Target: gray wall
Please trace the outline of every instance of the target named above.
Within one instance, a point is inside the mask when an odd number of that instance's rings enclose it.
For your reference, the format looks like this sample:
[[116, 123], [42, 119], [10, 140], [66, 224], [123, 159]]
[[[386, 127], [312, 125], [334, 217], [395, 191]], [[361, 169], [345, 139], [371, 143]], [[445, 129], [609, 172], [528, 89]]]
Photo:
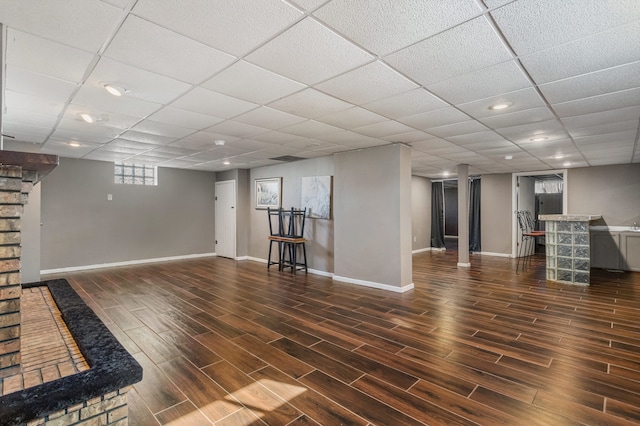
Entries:
[[23, 283], [35, 282], [40, 281], [41, 243], [40, 222], [41, 224], [41, 183], [37, 183], [29, 195], [28, 202], [24, 207], [22, 218], [21, 243], [21, 279]]
[[411, 257], [411, 193], [410, 148], [397, 144], [380, 147], [335, 154], [335, 210], [335, 276], [400, 288], [412, 284]]
[[430, 240], [431, 236], [431, 197], [432, 185], [431, 180], [423, 177], [412, 176], [411, 182], [412, 204], [412, 250], [419, 250], [429, 248], [431, 244]]
[[487, 253], [495, 253], [509, 255], [511, 254], [512, 216], [512, 174], [490, 174], [492, 175], [481, 175], [481, 251]]
[[[259, 178], [282, 177], [282, 208], [300, 207], [301, 199], [301, 178], [307, 176], [334, 176], [334, 161], [332, 156], [318, 158], [252, 169], [249, 172], [249, 210], [250, 214], [249, 245], [249, 257], [267, 260], [269, 246], [267, 238], [269, 230], [266, 210], [255, 210], [255, 189], [254, 180]], [[330, 273], [334, 271], [334, 220], [312, 219], [307, 218], [305, 229], [308, 268]]]
[[567, 214], [599, 214], [603, 216], [603, 220], [599, 223], [592, 223], [613, 226], [631, 226], [635, 220], [640, 224], [640, 164], [630, 164], [571, 169], [567, 173], [567, 194], [568, 198], [567, 209]]
[[[214, 251], [214, 195], [215, 177], [213, 173], [164, 168], [158, 168], [158, 186], [117, 185], [113, 183], [113, 163], [96, 161], [60, 158], [60, 165], [42, 181], [42, 208], [41, 249], [43, 270], [184, 255], [210, 253]], [[113, 194], [113, 201], [107, 201], [107, 194]]]

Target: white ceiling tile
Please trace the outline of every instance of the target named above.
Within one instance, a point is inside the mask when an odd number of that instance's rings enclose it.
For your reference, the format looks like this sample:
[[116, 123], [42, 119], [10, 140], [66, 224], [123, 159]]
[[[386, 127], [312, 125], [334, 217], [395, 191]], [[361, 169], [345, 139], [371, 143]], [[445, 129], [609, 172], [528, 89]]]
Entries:
[[191, 38], [237, 56], [244, 54], [253, 49], [269, 38], [277, 34], [300, 18], [302, 13], [281, 0], [265, 0], [258, 2], [250, 0], [239, 0], [231, 2], [224, 0], [191, 0], [187, 3], [170, 0], [138, 0], [133, 12], [137, 15]]
[[[522, 63], [537, 84], [558, 80], [640, 60], [640, 20], [633, 23], [585, 38], [567, 43], [553, 48], [520, 57]], [[637, 49], [629, 49], [628, 46], [637, 46]]]
[[130, 140], [149, 144], [162, 145], [166, 145], [173, 142], [177, 139], [176, 137], [159, 135], [137, 131], [130, 130], [122, 133], [121, 137]]
[[612, 144], [620, 143], [627, 144], [635, 142], [636, 132], [634, 131], [623, 131], [621, 132], [602, 134], [574, 137], [574, 140], [578, 148], [583, 149], [588, 146], [593, 146], [597, 149], [603, 148], [606, 149]]
[[173, 106], [191, 111], [210, 115], [223, 118], [230, 118], [248, 111], [257, 107], [258, 105], [202, 88], [197, 87], [172, 103]]
[[210, 134], [206, 134], [206, 132], [199, 132], [197, 137], [194, 135], [190, 135], [190, 136], [171, 143], [171, 144], [166, 147], [171, 148], [176, 148], [185, 149], [198, 152], [199, 151], [210, 149], [215, 147], [215, 143], [216, 137]]
[[110, 44], [105, 52], [106, 56], [142, 69], [151, 70], [181, 81], [192, 83], [199, 83], [230, 64], [234, 61], [234, 57], [154, 24], [131, 15], [127, 19]]
[[63, 118], [60, 122], [60, 124], [51, 136], [61, 139], [71, 139], [79, 141], [89, 142], [101, 144], [106, 143], [116, 137], [121, 133], [121, 129], [98, 124], [90, 124], [73, 119]]
[[53, 2], [46, 0], [14, 1], [5, 0], [0, 3], [0, 14], [4, 25], [67, 45], [77, 47], [90, 52], [97, 52], [122, 17], [123, 11], [97, 0], [66, 0], [62, 2]]
[[428, 153], [436, 150], [449, 149], [454, 149], [458, 148], [457, 145], [443, 139], [434, 139], [425, 141], [415, 142], [411, 144], [412, 148], [421, 152]]
[[274, 130], [307, 120], [306, 118], [291, 114], [278, 110], [267, 107], [260, 107], [234, 118], [235, 121], [272, 130]]
[[293, 3], [297, 5], [303, 9], [307, 11], [311, 11], [316, 9], [323, 4], [327, 2], [327, 0], [292, 0], [292, 4]]
[[372, 56], [311, 18], [306, 18], [297, 24], [246, 57], [246, 60], [305, 84], [314, 84], [355, 68], [373, 60]]
[[[556, 132], [564, 133], [564, 131], [560, 123], [556, 119], [546, 121], [510, 127], [495, 129], [497, 133], [501, 134], [504, 137], [513, 141], [521, 139], [527, 140], [534, 138], [538, 135], [549, 137], [549, 139], [553, 139], [547, 135]], [[562, 138], [566, 138], [566, 132], [563, 136]]]
[[568, 131], [571, 136], [575, 138], [580, 137], [594, 135], [599, 135], [615, 133], [626, 132], [628, 131], [633, 132], [638, 129], [638, 120], [628, 120], [630, 121], [619, 122], [589, 127], [583, 127], [575, 129], [569, 129]]
[[61, 122], [60, 128], [69, 128], [69, 123], [76, 123], [82, 125], [82, 129], [77, 130], [89, 129], [92, 127], [83, 127], [86, 126], [93, 126], [85, 122], [80, 118], [80, 114], [88, 112], [99, 118], [98, 125], [108, 126], [116, 129], [127, 130], [141, 120], [137, 117], [133, 117], [121, 114], [111, 113], [107, 113], [103, 111], [93, 109], [90, 111], [85, 107], [69, 103], [62, 118], [70, 120]]
[[27, 94], [23, 94], [6, 89], [5, 92], [4, 106], [9, 114], [12, 110], [21, 111], [27, 111], [45, 115], [49, 115], [58, 116], [62, 111], [64, 107], [64, 103], [58, 102], [53, 102], [44, 98]]
[[352, 148], [363, 148], [384, 145], [389, 142], [347, 130], [344, 131], [323, 136], [323, 140]]
[[331, 79], [315, 86], [315, 88], [351, 103], [357, 104], [361, 104], [392, 96], [417, 88], [417, 85], [379, 61], [376, 61]]
[[[574, 40], [640, 19], [640, 3], [635, 1], [605, 0], [566, 0], [558, 2], [551, 2], [544, 0], [514, 1], [492, 12], [492, 16], [518, 55], [524, 55]], [[491, 0], [487, 4], [492, 4]]]
[[194, 154], [196, 152], [195, 150], [169, 145], [163, 146], [158, 146], [153, 149], [153, 151], [146, 153], [149, 155], [154, 155], [155, 152], [160, 156], [165, 154], [171, 158]]
[[98, 149], [88, 154], [83, 157], [84, 159], [101, 161], [116, 162], [120, 162], [130, 157], [132, 154], [124, 153], [120, 153]]
[[72, 141], [71, 140], [65, 139], [49, 138], [45, 144], [40, 148], [40, 153], [47, 154], [52, 154], [59, 155], [70, 158], [80, 158], [88, 154], [101, 146], [102, 145], [85, 142], [80, 143], [80, 146], [72, 146], [68, 144]]
[[150, 120], [143, 120], [130, 129], [132, 130], [144, 133], [146, 133], [173, 138], [181, 138], [193, 133], [195, 133], [193, 129], [186, 128], [158, 122]]
[[363, 107], [391, 119], [397, 119], [413, 115], [417, 112], [425, 112], [443, 108], [447, 106], [447, 104], [421, 87], [420, 88], [365, 104]]
[[389, 136], [401, 134], [409, 132], [416, 130], [415, 129], [404, 124], [394, 121], [389, 120], [389, 121], [382, 122], [360, 127], [353, 129], [353, 131], [369, 136], [374, 137], [381, 138]]
[[387, 62], [419, 83], [426, 86], [454, 77], [472, 72], [511, 59], [511, 55], [485, 18], [481, 16], [468, 22], [445, 31], [384, 58]]
[[292, 114], [308, 117], [314, 119], [336, 112], [346, 110], [354, 106], [353, 105], [318, 91], [310, 88], [276, 101], [269, 104], [269, 106]]
[[256, 140], [262, 142], [273, 144], [283, 144], [297, 140], [301, 137], [294, 134], [285, 133], [277, 131], [272, 131], [270, 132], [264, 133], [251, 137], [251, 138]]
[[246, 123], [243, 123], [231, 120], [227, 120], [217, 124], [204, 130], [210, 135], [215, 134], [219, 136], [218, 139], [227, 140], [229, 136], [239, 138], [252, 137], [264, 133], [269, 132], [270, 129], [262, 127], [250, 125]]
[[146, 153], [142, 154], [136, 155], [128, 158], [127, 162], [138, 165], [138, 164], [143, 165], [152, 165], [156, 166], [167, 159], [162, 159], [157, 157], [146, 155]]
[[424, 130], [434, 127], [466, 121], [470, 119], [466, 114], [452, 107], [448, 107], [441, 109], [422, 113], [398, 119], [398, 121], [414, 128]]
[[188, 157], [184, 157], [186, 158], [182, 158], [175, 160], [168, 161], [160, 163], [162, 167], [185, 168], [189, 167], [195, 164], [200, 163], [200, 161], [196, 160], [189, 160]]
[[6, 63], [11, 66], [72, 82], [81, 82], [88, 67], [96, 55], [81, 50], [9, 28], [7, 32], [6, 45]]
[[447, 140], [458, 145], [473, 145], [486, 144], [487, 148], [491, 147], [495, 148], [507, 146], [512, 146], [511, 142], [505, 140], [503, 137], [492, 131], [482, 131], [480, 132], [472, 133], [461, 135], [448, 137]]
[[123, 88], [129, 91], [123, 96], [136, 98], [153, 102], [164, 104], [168, 103], [183, 94], [192, 87], [192, 85], [115, 61], [103, 57], [99, 62], [87, 80], [85, 84], [104, 90], [104, 84], [109, 83]]
[[484, 124], [488, 127], [493, 129], [500, 128], [509, 127], [550, 120], [555, 119], [554, 115], [548, 107], [545, 106], [526, 110], [512, 112], [506, 112], [500, 115], [496, 115], [479, 119]]
[[426, 131], [438, 137], [444, 138], [462, 135], [472, 133], [482, 132], [487, 130], [487, 127], [480, 123], [472, 120], [441, 126], [431, 128]]
[[[475, 118], [480, 118], [496, 116], [545, 106], [544, 101], [533, 87], [527, 88], [469, 102], [456, 104], [457, 108], [465, 112]], [[509, 108], [501, 110], [491, 110], [490, 106], [506, 102], [513, 104]]]
[[[361, 2], [355, 2], [347, 0], [334, 0], [316, 11], [314, 15], [354, 41], [378, 55], [382, 56], [415, 43], [463, 22], [479, 14], [481, 10], [475, 2], [470, 0], [443, 1], [435, 0], [386, 1], [380, 0]], [[352, 19], [355, 15], [359, 19]]]
[[304, 122], [296, 124], [278, 130], [282, 132], [305, 137], [315, 138], [324, 135], [339, 132], [343, 129], [326, 124], [322, 123], [313, 120], [309, 120]]
[[545, 84], [539, 86], [540, 90], [548, 101], [553, 104], [615, 92], [640, 87], [640, 61], [580, 76]]
[[226, 144], [232, 147], [237, 148], [244, 152], [251, 152], [259, 150], [267, 149], [273, 146], [272, 144], [250, 139], [240, 139], [242, 140], [233, 141]]
[[161, 106], [160, 104], [125, 96], [118, 97], [111, 95], [105, 90], [101, 88], [89, 85], [84, 85], [78, 91], [72, 100], [75, 105], [86, 107], [90, 113], [96, 108], [102, 111], [142, 118], [154, 112]]
[[124, 10], [125, 9], [135, 0], [100, 0], [106, 3]]
[[158, 122], [197, 130], [201, 130], [223, 121], [223, 118], [214, 117], [210, 115], [202, 114], [195, 112], [189, 111], [171, 106], [166, 106], [150, 116], [149, 119]]
[[573, 129], [596, 126], [606, 124], [617, 123], [631, 120], [637, 122], [640, 117], [640, 105], [631, 107], [594, 113], [560, 119], [568, 129]]
[[427, 89], [447, 101], [453, 104], [465, 103], [484, 98], [500, 95], [529, 87], [531, 84], [515, 61], [509, 61], [457, 77], [428, 86]]
[[3, 134], [14, 137], [18, 140], [22, 140], [19, 135], [26, 134], [42, 137], [42, 142], [51, 132], [51, 128], [41, 127], [16, 123], [3, 123]]
[[8, 109], [2, 116], [2, 122], [5, 126], [8, 123], [18, 123], [25, 125], [52, 129], [58, 120], [57, 116], [53, 115], [36, 113], [28, 111], [13, 109]]
[[287, 78], [244, 61], [239, 61], [229, 67], [201, 85], [202, 87], [244, 100], [258, 104], [266, 104], [306, 88], [307, 86]]
[[387, 118], [359, 107], [354, 107], [349, 109], [324, 116], [317, 119], [318, 121], [345, 129], [350, 129], [383, 121], [387, 121]]
[[410, 143], [428, 140], [430, 140], [438, 137], [431, 134], [417, 130], [407, 132], [395, 134], [388, 136], [382, 137], [383, 141], [393, 142]]
[[583, 114], [587, 114], [631, 106], [640, 105], [640, 88], [636, 88], [587, 98], [552, 105], [553, 108], [560, 117], [564, 117], [575, 116]]
[[140, 142], [123, 138], [117, 138], [108, 144], [104, 146], [105, 149], [109, 149], [114, 150], [117, 148], [127, 148], [139, 152], [143, 152], [151, 150], [157, 147], [156, 145]]
[[23, 70], [9, 66], [6, 66], [6, 89], [44, 98], [59, 103], [66, 103], [73, 92], [77, 88], [77, 84], [54, 78], [45, 75]]

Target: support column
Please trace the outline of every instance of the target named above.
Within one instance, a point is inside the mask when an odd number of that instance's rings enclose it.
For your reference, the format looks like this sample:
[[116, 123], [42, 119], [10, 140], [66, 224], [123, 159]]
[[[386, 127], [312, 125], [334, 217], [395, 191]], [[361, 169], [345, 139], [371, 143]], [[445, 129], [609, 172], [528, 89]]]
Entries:
[[462, 164], [457, 166], [458, 182], [458, 260], [457, 267], [470, 267], [469, 246], [469, 187], [468, 180], [469, 174], [468, 169], [468, 165]]
[[21, 244], [21, 217], [23, 209], [22, 190], [22, 170], [20, 166], [13, 166], [1, 165], [0, 170], [0, 378], [16, 373], [20, 366], [20, 307], [21, 285], [20, 268]]

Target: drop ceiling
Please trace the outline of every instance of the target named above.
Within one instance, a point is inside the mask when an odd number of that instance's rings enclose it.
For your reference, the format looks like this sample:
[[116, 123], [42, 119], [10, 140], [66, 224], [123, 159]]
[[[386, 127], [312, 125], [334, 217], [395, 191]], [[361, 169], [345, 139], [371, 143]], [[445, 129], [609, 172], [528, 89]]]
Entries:
[[[456, 174], [456, 164], [469, 164], [471, 174], [523, 172], [640, 162], [640, 2], [636, 0], [259, 0], [64, 0], [0, 0], [0, 20], [3, 25], [3, 65], [4, 105], [2, 120], [5, 140], [30, 144], [29, 150], [75, 158], [144, 164], [209, 171], [257, 167], [281, 163], [276, 157], [317, 158], [338, 152], [396, 143], [411, 145], [413, 174], [433, 178]], [[126, 89], [124, 96], [116, 97], [104, 90], [105, 83]], [[79, 117], [86, 112], [96, 120], [90, 125]], [[507, 109], [489, 109], [497, 103], [508, 103]]]

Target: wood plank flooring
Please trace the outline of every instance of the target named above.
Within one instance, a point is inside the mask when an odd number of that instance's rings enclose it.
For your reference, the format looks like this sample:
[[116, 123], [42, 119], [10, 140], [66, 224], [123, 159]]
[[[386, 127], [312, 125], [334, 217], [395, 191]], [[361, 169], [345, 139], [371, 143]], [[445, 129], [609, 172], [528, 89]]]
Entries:
[[383, 425], [456, 424], [511, 425], [638, 424], [640, 413], [640, 274], [592, 270], [592, 286], [584, 287], [546, 283], [542, 259], [535, 259], [531, 269], [515, 274], [515, 260], [473, 255], [471, 269], [457, 269], [455, 252], [424, 252], [413, 257], [415, 290], [401, 294], [334, 282], [327, 277], [269, 270], [261, 263], [212, 258], [74, 273], [64, 275], [144, 368], [144, 378], [130, 394], [130, 425]]

